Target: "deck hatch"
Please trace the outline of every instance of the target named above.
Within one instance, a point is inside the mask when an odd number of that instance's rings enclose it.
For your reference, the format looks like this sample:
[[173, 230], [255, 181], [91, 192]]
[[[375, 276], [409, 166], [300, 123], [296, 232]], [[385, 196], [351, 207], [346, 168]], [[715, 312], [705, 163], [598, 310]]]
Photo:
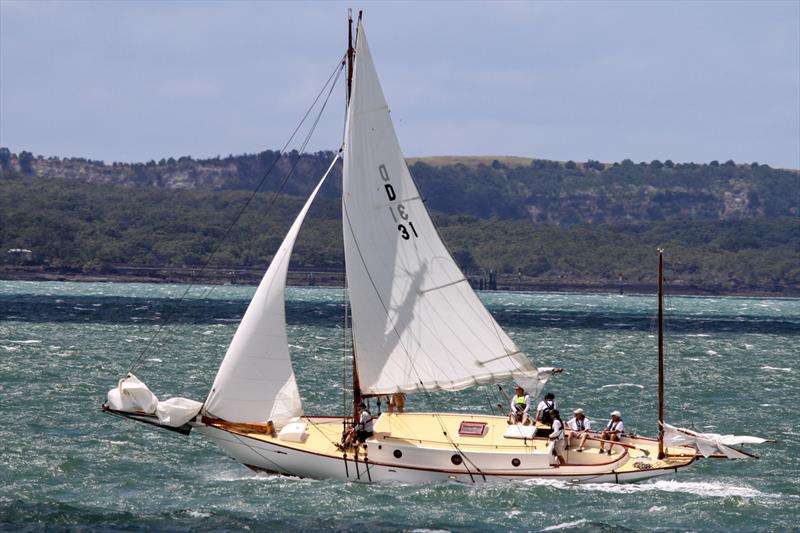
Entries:
[[458, 434], [461, 436], [469, 436], [482, 437], [486, 430], [487, 425], [485, 422], [467, 421], [462, 421], [459, 427]]

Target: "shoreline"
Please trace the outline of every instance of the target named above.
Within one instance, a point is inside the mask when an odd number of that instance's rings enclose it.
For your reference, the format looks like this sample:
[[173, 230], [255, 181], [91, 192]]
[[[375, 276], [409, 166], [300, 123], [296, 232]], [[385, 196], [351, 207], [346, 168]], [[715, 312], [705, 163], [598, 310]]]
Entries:
[[[190, 269], [156, 269], [144, 268], [134, 273], [83, 273], [36, 269], [15, 268], [0, 270], [0, 281], [49, 281], [119, 283], [168, 283], [179, 284], [194, 283], [204, 285], [235, 285], [256, 286], [260, 281], [264, 271], [251, 272], [241, 271], [224, 273], [220, 272], [204, 272], [202, 276], [196, 274]], [[656, 283], [612, 282], [581, 280], [541, 280], [500, 274], [497, 279], [496, 291], [531, 292], [553, 292], [599, 294], [632, 294], [640, 295], [655, 294], [657, 288]], [[791, 298], [800, 298], [800, 288], [782, 288], [778, 290], [769, 290], [762, 288], [744, 288], [706, 287], [674, 282], [669, 285], [669, 293], [673, 295], [697, 296]], [[300, 271], [288, 272], [287, 286], [304, 287], [343, 287], [344, 272], [328, 271]], [[474, 289], [478, 290], [478, 276], [468, 276]]]

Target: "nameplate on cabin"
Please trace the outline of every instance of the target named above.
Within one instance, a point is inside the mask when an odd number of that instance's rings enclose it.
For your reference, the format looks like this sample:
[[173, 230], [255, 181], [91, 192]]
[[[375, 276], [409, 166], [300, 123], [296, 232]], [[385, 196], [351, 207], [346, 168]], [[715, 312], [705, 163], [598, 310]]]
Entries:
[[470, 436], [483, 437], [487, 424], [484, 422], [462, 421], [459, 428], [458, 434], [461, 436]]

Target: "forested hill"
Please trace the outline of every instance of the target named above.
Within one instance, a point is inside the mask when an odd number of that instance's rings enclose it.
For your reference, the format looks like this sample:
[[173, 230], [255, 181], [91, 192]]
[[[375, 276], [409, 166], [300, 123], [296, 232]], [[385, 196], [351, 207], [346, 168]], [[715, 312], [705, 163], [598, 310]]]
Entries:
[[[799, 171], [773, 168], [755, 163], [741, 164], [714, 161], [704, 164], [657, 161], [635, 163], [629, 160], [611, 164], [591, 161], [581, 163], [518, 158], [492, 158], [450, 157], [409, 160], [411, 170], [432, 211], [452, 215], [469, 215], [480, 218], [523, 219], [553, 225], [637, 223], [677, 220], [735, 220], [756, 218], [796, 217], [800, 212], [798, 201]], [[271, 191], [278, 189], [290, 169], [295, 169], [282, 190], [287, 195], [305, 196], [313, 187], [332, 159], [334, 153], [299, 154], [293, 151], [278, 159], [278, 152], [269, 150], [256, 154], [197, 160], [187, 157], [142, 163], [107, 163], [79, 158], [64, 159], [36, 156], [26, 151], [15, 154], [3, 147], [0, 151], [0, 167], [4, 170], [41, 178], [77, 180], [93, 184], [213, 191], [253, 190], [271, 166], [276, 166], [260, 190]], [[323, 195], [336, 198], [341, 193], [341, 181], [334, 176]]]

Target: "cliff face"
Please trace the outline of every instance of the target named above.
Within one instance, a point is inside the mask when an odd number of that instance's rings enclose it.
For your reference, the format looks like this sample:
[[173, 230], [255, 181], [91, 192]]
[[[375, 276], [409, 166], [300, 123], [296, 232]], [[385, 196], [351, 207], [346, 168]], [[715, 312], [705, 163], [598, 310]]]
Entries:
[[[441, 157], [410, 159], [412, 172], [432, 211], [448, 214], [465, 214], [481, 218], [520, 219], [560, 226], [569, 226], [582, 223], [605, 224], [635, 223], [690, 219], [719, 220], [796, 216], [800, 215], [796, 192], [800, 173], [756, 164], [738, 165], [733, 163], [677, 164], [656, 161], [636, 164], [628, 160], [610, 165], [593, 161], [582, 163], [516, 158]], [[4, 169], [43, 178], [76, 180], [88, 183], [207, 191], [220, 190], [253, 190], [272, 168], [259, 190], [304, 196], [311, 190], [333, 157], [333, 153], [300, 154], [291, 152], [279, 157], [278, 152], [268, 150], [257, 154], [198, 160], [187, 157], [163, 159], [159, 162], [106, 164], [81, 158], [66, 159], [34, 157], [29, 153], [9, 154], [0, 161]], [[323, 196], [335, 197], [341, 194], [341, 182], [336, 175], [323, 190]]]

